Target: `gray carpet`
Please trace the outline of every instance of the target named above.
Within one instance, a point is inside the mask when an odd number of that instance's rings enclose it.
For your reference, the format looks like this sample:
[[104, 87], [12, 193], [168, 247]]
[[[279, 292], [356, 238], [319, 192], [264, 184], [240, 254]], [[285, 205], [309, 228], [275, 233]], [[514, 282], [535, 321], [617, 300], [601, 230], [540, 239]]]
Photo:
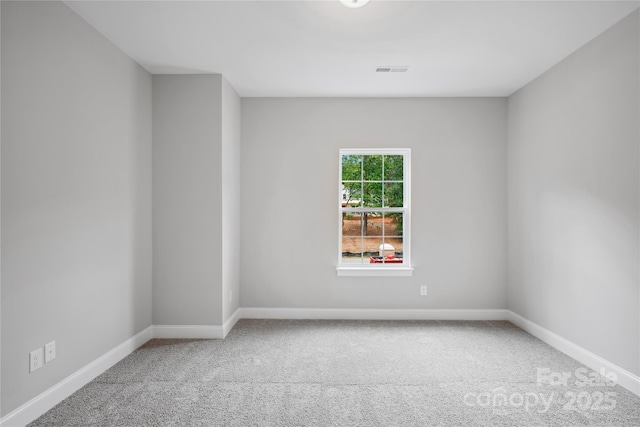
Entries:
[[[582, 365], [507, 322], [423, 321], [335, 321], [241, 320], [225, 340], [152, 340], [34, 422], [30, 426], [434, 426], [640, 426], [640, 398], [619, 386], [574, 385], [583, 378]], [[566, 385], [538, 384], [538, 367], [548, 373], [570, 373]], [[540, 375], [541, 382], [545, 382], [549, 375]]]

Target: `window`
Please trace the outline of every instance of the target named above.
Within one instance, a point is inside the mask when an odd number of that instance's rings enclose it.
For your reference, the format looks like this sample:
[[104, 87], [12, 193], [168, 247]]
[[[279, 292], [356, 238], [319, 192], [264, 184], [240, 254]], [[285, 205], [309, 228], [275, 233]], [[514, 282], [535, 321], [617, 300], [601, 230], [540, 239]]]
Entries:
[[410, 149], [341, 149], [340, 156], [338, 203], [339, 219], [339, 232], [338, 275], [411, 275], [410, 244], [410, 221], [411, 217], [410, 190]]

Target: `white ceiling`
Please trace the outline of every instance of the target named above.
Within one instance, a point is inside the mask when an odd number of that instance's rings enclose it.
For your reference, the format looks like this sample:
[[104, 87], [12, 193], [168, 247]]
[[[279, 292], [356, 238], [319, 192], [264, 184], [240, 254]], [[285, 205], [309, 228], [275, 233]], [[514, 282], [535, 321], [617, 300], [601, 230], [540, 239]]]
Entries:
[[[150, 72], [155, 74], [222, 73], [243, 97], [288, 96], [508, 96], [617, 22], [639, 6], [640, 1], [429, 1], [374, 0], [360, 9], [348, 9], [335, 0], [291, 1], [68, 1], [68, 5], [99, 31]], [[409, 66], [407, 73], [374, 73], [376, 66]]]

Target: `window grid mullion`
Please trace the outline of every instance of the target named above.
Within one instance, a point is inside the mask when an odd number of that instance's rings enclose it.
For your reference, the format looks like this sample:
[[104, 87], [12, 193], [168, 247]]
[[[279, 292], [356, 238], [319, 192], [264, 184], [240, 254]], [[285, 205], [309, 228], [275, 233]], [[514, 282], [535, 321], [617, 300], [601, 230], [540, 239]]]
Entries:
[[402, 207], [384, 208], [348, 208], [344, 207], [346, 208], [341, 208], [343, 212], [350, 213], [374, 213], [378, 212], [395, 213], [402, 213], [406, 212], [407, 208]]
[[[381, 187], [382, 185], [381, 194], [381, 207], [385, 207], [385, 165], [385, 157], [386, 156], [382, 155], [382, 165], [381, 169], [382, 173], [381, 178]], [[383, 217], [384, 219], [384, 214]]]
[[383, 265], [385, 262], [386, 255], [385, 244], [385, 218], [385, 212], [383, 212], [382, 215], [382, 258]]
[[[356, 183], [360, 182], [373, 183], [379, 183], [383, 181], [381, 180], [344, 180], [341, 182], [348, 183]], [[384, 182], [389, 183], [401, 183], [404, 181], [402, 180], [384, 180]]]
[[363, 234], [364, 232], [363, 217], [361, 213], [360, 218], [360, 239], [361, 245], [360, 260], [360, 264], [364, 264], [364, 238]]
[[[361, 224], [360, 233], [361, 248], [360, 259], [360, 264], [364, 264], [364, 250], [365, 246], [364, 233], [364, 221], [366, 220], [363, 214], [361, 212], [360, 217]], [[361, 169], [361, 195], [360, 206], [364, 208], [364, 168], [365, 156], [362, 156]]]

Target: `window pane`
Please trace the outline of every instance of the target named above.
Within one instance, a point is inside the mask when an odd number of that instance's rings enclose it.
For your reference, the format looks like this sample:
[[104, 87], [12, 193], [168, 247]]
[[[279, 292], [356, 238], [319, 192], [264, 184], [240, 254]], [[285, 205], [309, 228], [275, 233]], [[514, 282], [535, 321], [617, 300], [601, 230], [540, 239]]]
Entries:
[[399, 182], [397, 183], [384, 183], [384, 197], [385, 207], [404, 207], [403, 198], [403, 183]]
[[383, 155], [371, 155], [369, 156], [363, 156], [364, 181], [382, 181], [382, 169]]
[[383, 233], [383, 225], [382, 227], [383, 216], [381, 212], [375, 212], [371, 213], [363, 213], [363, 223], [362, 221], [363, 228], [362, 232], [363, 236], [374, 237], [381, 237]]
[[384, 181], [403, 181], [403, 156], [399, 155], [392, 155], [390, 156], [385, 156], [384, 161]]
[[342, 180], [362, 180], [362, 166], [363, 156], [359, 155], [342, 155]]
[[362, 215], [359, 213], [342, 213], [342, 235], [345, 236], [356, 237], [360, 238], [362, 234], [362, 226], [363, 224], [362, 219]]
[[362, 182], [342, 182], [342, 198], [341, 203], [342, 207], [358, 207], [362, 200]]
[[362, 241], [361, 237], [343, 237], [342, 240], [341, 263], [358, 264], [363, 264]]
[[390, 265], [402, 263], [402, 238], [387, 238], [383, 239], [365, 238], [365, 263], [367, 256], [370, 264], [386, 264]]
[[364, 247], [363, 249], [364, 253], [364, 257], [368, 258], [372, 256], [379, 256], [380, 245], [382, 244], [382, 238], [374, 238], [366, 237], [363, 239]]
[[384, 236], [389, 237], [402, 236], [403, 232], [403, 213], [385, 213], [384, 230]]
[[364, 207], [382, 207], [382, 189], [383, 185], [380, 181], [379, 183], [363, 183], [364, 194], [363, 198], [364, 202]]
[[393, 237], [389, 238], [385, 238], [384, 245], [385, 243], [385, 251], [384, 249], [385, 257], [382, 263], [394, 264], [398, 264], [402, 263], [403, 255], [403, 239], [400, 237]]

